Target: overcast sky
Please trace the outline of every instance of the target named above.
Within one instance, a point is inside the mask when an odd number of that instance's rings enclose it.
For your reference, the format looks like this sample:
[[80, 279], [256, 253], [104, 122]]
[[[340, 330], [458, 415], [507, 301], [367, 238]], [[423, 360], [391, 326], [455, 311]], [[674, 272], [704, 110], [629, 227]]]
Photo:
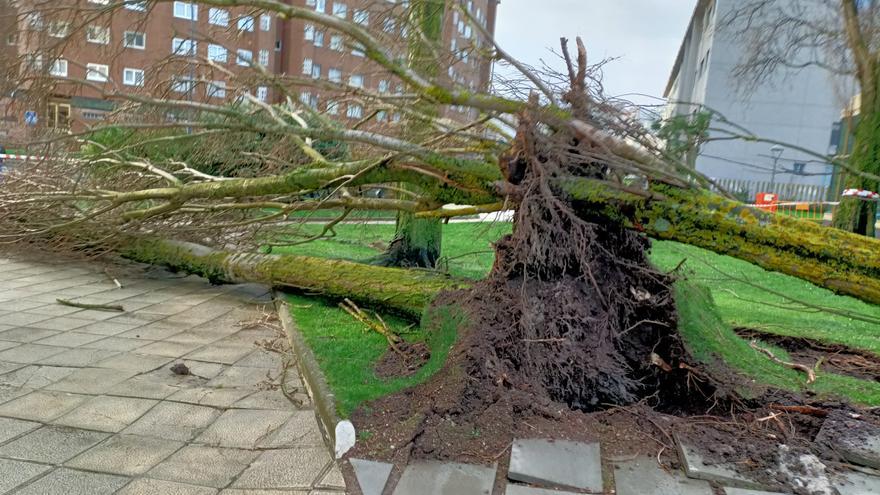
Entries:
[[[641, 93], [661, 97], [695, 4], [697, 0], [501, 0], [496, 35], [501, 46], [514, 57], [533, 66], [539, 66], [542, 59], [562, 70], [562, 63], [549, 49], [558, 51], [560, 35], [573, 40], [578, 35], [583, 38], [591, 61], [596, 62], [604, 58], [613, 57], [619, 58], [606, 66], [604, 82], [606, 91], [611, 97], [632, 93]], [[633, 96], [626, 98], [639, 103], [647, 103], [652, 100]]]

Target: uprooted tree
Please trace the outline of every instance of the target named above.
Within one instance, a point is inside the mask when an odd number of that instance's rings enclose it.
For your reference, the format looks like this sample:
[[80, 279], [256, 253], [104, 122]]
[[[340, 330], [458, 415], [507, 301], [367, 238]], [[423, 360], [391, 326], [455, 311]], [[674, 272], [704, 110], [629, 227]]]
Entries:
[[[659, 394], [669, 404], [689, 393], [690, 359], [677, 331], [671, 277], [652, 268], [645, 257], [652, 237], [676, 240], [734, 256], [873, 303], [880, 303], [880, 245], [872, 239], [749, 208], [708, 190], [709, 180], [641, 141], [642, 130], [603, 97], [581, 43], [572, 58], [563, 39], [564, 83], [554, 85], [494, 47], [494, 56], [520, 70], [533, 95], [528, 101], [471, 91], [393, 56], [379, 34], [340, 18], [271, 0], [204, 0], [205, 5], [236, 5], [307, 21], [339, 32], [406, 88], [399, 94], [386, 94], [310, 78], [270, 75], [256, 66], [244, 74], [228, 74], [227, 90], [241, 96], [235, 104], [216, 104], [100, 88], [104, 96], [118, 102], [113, 121], [99, 126], [135, 130], [120, 141], [94, 141], [96, 127], [78, 135], [46, 135], [34, 143], [52, 151], [46, 159], [14, 166], [0, 190], [0, 240], [84, 253], [116, 252], [131, 258], [194, 272], [218, 282], [244, 280], [297, 288], [389, 308], [417, 317], [441, 292], [452, 291], [471, 318], [448, 362], [474, 380], [461, 380], [460, 372], [443, 376], [475, 412], [503, 400], [513, 408], [543, 407], [550, 400], [589, 410]], [[430, 272], [263, 252], [261, 247], [290, 245], [333, 235], [333, 227], [358, 210], [388, 210], [423, 221], [504, 209], [516, 209], [513, 234], [496, 243], [496, 262], [488, 279], [474, 284]], [[220, 172], [200, 164], [201, 152], [148, 157], [147, 148], [197, 141], [216, 144], [210, 163], [222, 160], [225, 143], [258, 135], [274, 146], [248, 150], [249, 166]], [[306, 88], [366, 108], [365, 118], [343, 127], [330, 118], [331, 105], [322, 112], [298, 97]], [[52, 81], [44, 70], [27, 64], [17, 78], [35, 96]], [[268, 104], [248, 94], [254, 84], [271, 85], [287, 96], [281, 104]], [[448, 105], [479, 114], [467, 123], [440, 117]], [[333, 211], [334, 220], [318, 225], [302, 221], [302, 212]], [[346, 143], [345, 153], [330, 154], [318, 143]], [[396, 114], [415, 134], [378, 117]], [[709, 397], [716, 382], [702, 378]], [[212, 65], [189, 55], [187, 63]]]

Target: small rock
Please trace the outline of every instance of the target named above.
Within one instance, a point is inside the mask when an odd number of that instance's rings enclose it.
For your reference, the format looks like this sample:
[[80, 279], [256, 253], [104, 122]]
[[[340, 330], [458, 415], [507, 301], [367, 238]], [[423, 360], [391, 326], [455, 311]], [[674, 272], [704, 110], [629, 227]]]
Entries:
[[343, 456], [355, 445], [356, 439], [356, 433], [354, 425], [349, 420], [343, 420], [336, 425], [335, 432], [336, 443], [335, 446], [335, 454], [337, 459], [339, 459]]
[[794, 452], [786, 445], [779, 445], [779, 471], [786, 479], [788, 485], [814, 495], [836, 495], [836, 491], [832, 486], [826, 471], [826, 466], [813, 454], [798, 454]]
[[177, 375], [192, 375], [190, 370], [184, 363], [180, 362], [174, 365], [170, 368], [171, 372]]

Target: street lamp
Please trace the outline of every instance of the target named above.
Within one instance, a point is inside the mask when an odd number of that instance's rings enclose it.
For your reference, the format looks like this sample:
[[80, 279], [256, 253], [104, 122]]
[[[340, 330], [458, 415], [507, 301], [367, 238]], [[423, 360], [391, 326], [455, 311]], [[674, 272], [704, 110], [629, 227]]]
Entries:
[[771, 192], [775, 194], [775, 186], [777, 169], [777, 165], [780, 158], [782, 154], [785, 150], [785, 148], [779, 145], [773, 145], [770, 150], [773, 161], [773, 165], [771, 177]]

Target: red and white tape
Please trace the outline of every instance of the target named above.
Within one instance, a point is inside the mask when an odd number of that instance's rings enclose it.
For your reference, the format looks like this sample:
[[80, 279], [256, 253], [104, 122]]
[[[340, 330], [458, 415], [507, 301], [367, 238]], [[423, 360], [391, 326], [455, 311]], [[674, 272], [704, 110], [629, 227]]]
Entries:
[[0, 159], [20, 160], [31, 161], [40, 161], [45, 159], [45, 157], [27, 155], [11, 154], [0, 154]]
[[875, 192], [866, 190], [858, 189], [847, 189], [842, 192], [842, 197], [856, 197], [861, 199], [872, 200], [880, 200], [880, 194]]

